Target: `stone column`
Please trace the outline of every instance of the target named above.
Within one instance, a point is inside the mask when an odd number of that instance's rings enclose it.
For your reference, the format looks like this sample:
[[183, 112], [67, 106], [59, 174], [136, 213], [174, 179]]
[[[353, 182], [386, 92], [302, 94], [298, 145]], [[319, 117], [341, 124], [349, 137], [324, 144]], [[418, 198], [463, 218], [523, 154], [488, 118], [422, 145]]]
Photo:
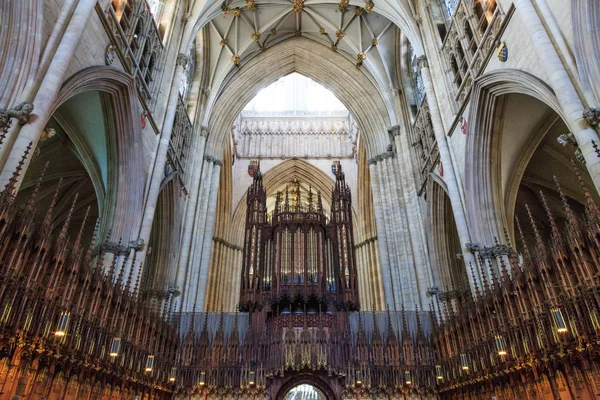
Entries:
[[[472, 253], [467, 249], [467, 244], [472, 242], [469, 231], [456, 177], [456, 173], [450, 157], [447, 139], [444, 130], [440, 113], [427, 60], [425, 56], [421, 56], [418, 60], [418, 65], [420, 69], [426, 93], [435, 137], [444, 171], [444, 182], [446, 183], [460, 241], [461, 247], [466, 266], [470, 261], [473, 265], [477, 265]], [[471, 274], [469, 274], [469, 280], [472, 288], [474, 288], [474, 283]]]
[[[64, 81], [75, 52], [91, 13], [95, 6], [97, 0], [80, 0], [73, 14], [60, 43], [38, 90], [33, 102], [35, 108], [29, 118], [29, 122], [21, 128], [18, 134], [13, 135], [14, 144], [7, 142], [3, 145], [3, 154], [8, 154], [7, 160], [2, 156], [2, 171], [0, 175], [0, 187], [4, 187], [15, 170], [28, 145], [32, 142], [32, 149], [35, 149], [42, 133], [53, 111], [55, 102]], [[22, 171], [26, 171], [34, 151], [30, 151]], [[15, 190], [18, 191], [24, 172]]]
[[596, 154], [591, 141], [600, 142], [597, 133], [583, 116], [584, 106], [561, 60], [544, 27], [540, 18], [530, 0], [515, 0], [516, 9], [522, 19], [524, 29], [528, 32], [531, 39], [532, 45], [541, 61], [542, 68], [546, 69], [550, 85], [557, 97], [567, 124], [572, 131], [585, 159], [587, 168], [598, 192], [600, 193], [600, 159]]
[[390, 251], [391, 270], [396, 302], [395, 307], [400, 307], [400, 305], [406, 302], [408, 286], [408, 275], [406, 270], [407, 258], [407, 250], [403, 240], [403, 230], [401, 221], [398, 215], [399, 210], [402, 205], [397, 202], [398, 197], [392, 183], [394, 171], [388, 167], [388, 160], [394, 155], [390, 152], [387, 152], [377, 157], [378, 161], [377, 165], [380, 171], [381, 192], [383, 196], [385, 220], [384, 221], [388, 235], [388, 248]]
[[199, 276], [200, 254], [199, 254], [203, 237], [207, 203], [208, 203], [208, 194], [213, 164], [213, 158], [210, 156], [204, 156], [202, 175], [198, 197], [198, 202], [195, 212], [195, 217], [192, 222], [193, 226], [191, 237], [191, 244], [186, 268], [186, 276], [181, 307], [183, 311], [193, 311], [194, 303]]
[[208, 132], [206, 127], [201, 127], [194, 151], [196, 155], [191, 178], [189, 194], [185, 210], [185, 215], [183, 221], [183, 230], [179, 254], [178, 264], [176, 278], [176, 284], [180, 290], [184, 287], [186, 278], [188, 262], [192, 241], [192, 234], [196, 212], [199, 201], [199, 193], [200, 187], [205, 145]]
[[222, 164], [221, 160], [215, 160], [212, 174], [208, 207], [208, 211], [205, 224], [204, 239], [202, 244], [202, 248], [200, 270], [196, 299], [199, 310], [204, 310], [206, 290], [208, 279], [208, 272], [210, 264], [210, 260], [212, 243], [212, 238], [214, 230], [217, 198], [220, 176], [220, 172]]
[[[427, 251], [427, 244], [424, 225], [424, 217], [421, 211], [413, 170], [408, 151], [409, 145], [406, 134], [402, 134], [400, 126], [395, 126], [390, 129], [390, 133], [392, 134], [397, 152], [394, 160], [396, 164], [396, 168], [401, 182], [400, 186], [404, 201], [407, 218], [406, 218], [415, 261], [415, 272], [422, 292], [427, 287], [433, 286], [430, 264]], [[423, 300], [424, 293], [419, 293], [419, 297]]]
[[376, 226], [378, 237], [378, 241], [381, 263], [381, 270], [385, 299], [385, 303], [395, 310], [395, 298], [391, 278], [391, 271], [390, 256], [387, 247], [387, 235], [384, 221], [385, 219], [381, 195], [379, 172], [377, 166], [377, 161], [371, 158], [368, 162], [370, 173], [373, 198], [373, 203], [376, 222]]

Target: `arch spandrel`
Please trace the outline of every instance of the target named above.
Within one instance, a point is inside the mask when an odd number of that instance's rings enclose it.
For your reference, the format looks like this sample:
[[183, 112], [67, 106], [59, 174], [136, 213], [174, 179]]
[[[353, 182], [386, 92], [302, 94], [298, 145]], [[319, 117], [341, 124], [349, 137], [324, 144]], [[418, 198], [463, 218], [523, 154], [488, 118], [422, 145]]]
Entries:
[[134, 77], [116, 68], [108, 66], [94, 66], [79, 71], [64, 82], [51, 111], [52, 115], [70, 99], [80, 94], [88, 92], [99, 92], [103, 99], [103, 108], [107, 114], [105, 121], [110, 122], [106, 129], [108, 170], [106, 210], [101, 226], [110, 227], [112, 237], [129, 241], [137, 238], [137, 230], [141, 221], [143, 199], [136, 194], [144, 192], [146, 169], [141, 167], [146, 165], [143, 153], [143, 143], [141, 121], [139, 117], [137, 94]]

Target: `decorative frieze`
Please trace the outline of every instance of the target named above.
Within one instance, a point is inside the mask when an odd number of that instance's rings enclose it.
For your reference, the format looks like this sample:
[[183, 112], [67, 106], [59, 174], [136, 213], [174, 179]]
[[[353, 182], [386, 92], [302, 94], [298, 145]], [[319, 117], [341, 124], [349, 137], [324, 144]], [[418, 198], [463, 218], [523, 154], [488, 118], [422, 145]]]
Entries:
[[351, 158], [355, 156], [356, 150], [356, 139], [358, 135], [358, 129], [346, 111], [340, 112], [308, 112], [304, 111], [282, 112], [269, 112], [263, 113], [244, 111], [234, 127], [233, 140], [237, 158]]

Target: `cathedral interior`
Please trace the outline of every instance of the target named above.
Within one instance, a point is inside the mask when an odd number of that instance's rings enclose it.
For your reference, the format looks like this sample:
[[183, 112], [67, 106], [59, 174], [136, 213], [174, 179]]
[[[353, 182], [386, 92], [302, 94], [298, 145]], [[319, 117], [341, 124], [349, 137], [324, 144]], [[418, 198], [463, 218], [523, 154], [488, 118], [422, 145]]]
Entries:
[[568, 400], [600, 398], [600, 1], [594, 0], [0, 0], [0, 400], [160, 400], [249, 399], [260, 400], [417, 399]]

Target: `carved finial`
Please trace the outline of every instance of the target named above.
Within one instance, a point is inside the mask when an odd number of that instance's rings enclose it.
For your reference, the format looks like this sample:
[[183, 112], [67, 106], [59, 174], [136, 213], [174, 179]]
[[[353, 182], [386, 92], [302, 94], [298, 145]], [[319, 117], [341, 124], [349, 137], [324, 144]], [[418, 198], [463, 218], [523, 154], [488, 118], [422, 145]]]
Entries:
[[476, 301], [481, 298], [481, 292], [480, 292], [473, 266], [471, 262], [469, 262], [469, 266], [473, 280], [474, 289], [475, 291], [474, 296], [474, 300]]
[[90, 212], [91, 206], [88, 206], [85, 213], [81, 223], [79, 231], [73, 244], [73, 248], [76, 249], [81, 245], [83, 234], [87, 221]]
[[54, 214], [54, 210], [56, 205], [59, 193], [63, 182], [63, 178], [61, 177], [58, 182], [54, 193], [42, 224], [43, 228], [46, 232], [50, 232], [52, 226], [52, 222]]
[[125, 290], [128, 294], [130, 291], [131, 285], [133, 277], [133, 273], [135, 269], [134, 267], [136, 263], [137, 252], [133, 252], [133, 257], [130, 270], [129, 271], [126, 284], [125, 285]]
[[515, 222], [519, 233], [519, 237], [525, 258], [525, 261], [528, 262], [531, 260], [531, 255], [529, 251], [523, 231], [521, 226], [520, 221], [516, 216], [515, 218]]
[[21, 158], [20, 159], [16, 168], [4, 189], [2, 196], [2, 201], [10, 201], [14, 198], [16, 185], [21, 172], [31, 150], [32, 146], [32, 142], [30, 142]]
[[[92, 260], [92, 256], [95, 245], [96, 246], [99, 235], [99, 231], [100, 219], [98, 218], [97, 217], [96, 221], [92, 235], [92, 238], [85, 256], [86, 264], [90, 262]], [[94, 269], [93, 265], [92, 267], [92, 271]]]
[[487, 268], [487, 265], [481, 254], [478, 254], [480, 263], [480, 273], [482, 285], [482, 295], [484, 296], [489, 293], [490, 289], [487, 278], [487, 274], [484, 268], [485, 265]]
[[543, 242], [540, 234], [537, 228], [537, 224], [536, 224], [530, 208], [528, 204], [525, 205], [525, 206], [528, 217], [533, 230], [536, 241], [536, 244], [538, 248], [543, 247]]
[[33, 190], [27, 201], [25, 208], [25, 215], [33, 215], [33, 211], [41, 186], [49, 165], [49, 162], [46, 162], [35, 185]]
[[554, 246], [561, 248], [562, 242], [560, 234], [554, 218], [544, 194], [542, 190], [539, 191], [542, 204], [550, 225], [551, 227], [551, 232]]
[[[143, 263], [141, 263], [138, 270], [136, 281], [133, 292], [133, 296], [136, 297], [140, 294], [139, 293], [141, 285], [141, 281], [142, 273], [139, 272], [142, 271], [143, 271]], [[132, 267], [132, 269], [135, 269], [133, 266]]]
[[61, 242], [66, 240], [68, 230], [72, 217], [74, 210], [79, 195], [77, 192], [74, 197], [70, 208], [67, 214], [67, 216], [64, 222], [61, 230], [58, 237], [58, 241]]
[[289, 188], [286, 184], [285, 197], [284, 210], [285, 212], [289, 212]]
[[125, 269], [128, 263], [129, 258], [131, 253], [127, 252], [123, 261], [120, 267], [120, 268], [116, 283], [118, 287], [121, 287], [124, 281], [124, 275]]
[[[109, 278], [109, 282], [114, 282], [114, 276], [116, 268], [116, 265], [118, 257], [118, 252], [114, 252], [112, 260], [111, 265], [110, 265], [108, 274]], [[120, 247], [122, 243], [122, 239], [119, 239], [118, 245]]]
[[415, 304], [416, 321], [417, 327], [417, 337], [422, 338], [424, 337], [424, 332], [422, 327], [420, 315], [420, 311], [418, 305], [419, 304]]

